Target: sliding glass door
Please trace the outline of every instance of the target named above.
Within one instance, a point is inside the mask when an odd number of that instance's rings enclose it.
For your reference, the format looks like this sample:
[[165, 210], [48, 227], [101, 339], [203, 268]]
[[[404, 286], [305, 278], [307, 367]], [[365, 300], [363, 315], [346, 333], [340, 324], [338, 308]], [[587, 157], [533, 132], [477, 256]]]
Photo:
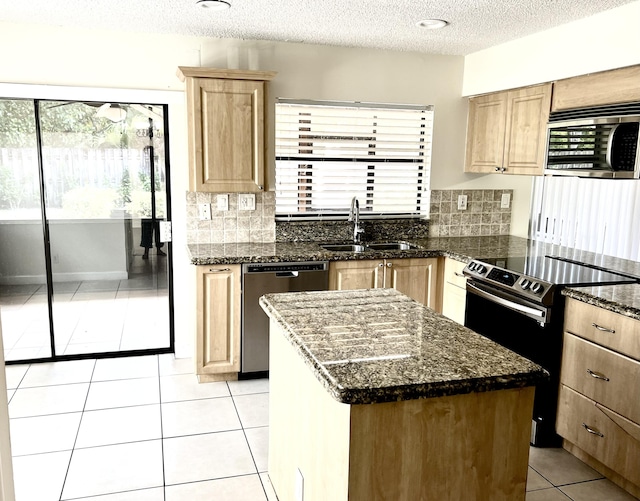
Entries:
[[45, 253], [38, 154], [38, 143], [34, 119], [35, 107], [33, 100], [1, 100], [0, 108], [0, 302], [5, 360], [46, 358], [52, 356], [49, 311], [47, 299], [47, 271]]
[[[22, 208], [0, 207], [14, 226], [13, 247], [0, 258], [0, 299], [3, 319], [6, 360], [21, 360], [52, 357], [56, 358], [172, 350], [170, 279], [170, 246], [160, 235], [169, 215], [166, 151], [165, 107], [142, 104], [52, 101], [14, 101], [31, 107], [34, 132], [32, 144], [25, 142], [21, 149], [36, 159], [30, 165], [34, 175], [28, 181], [38, 187], [29, 208], [31, 217], [26, 224], [20, 218]], [[13, 157], [5, 167], [9, 182], [0, 186], [0, 195], [18, 183], [23, 164]], [[28, 312], [37, 306], [41, 309], [32, 317], [34, 325], [24, 332]], [[0, 152], [8, 148], [0, 137]], [[15, 319], [15, 323], [5, 321], [7, 315]], [[4, 100], [0, 106], [15, 103]], [[19, 122], [11, 130], [20, 130]]]

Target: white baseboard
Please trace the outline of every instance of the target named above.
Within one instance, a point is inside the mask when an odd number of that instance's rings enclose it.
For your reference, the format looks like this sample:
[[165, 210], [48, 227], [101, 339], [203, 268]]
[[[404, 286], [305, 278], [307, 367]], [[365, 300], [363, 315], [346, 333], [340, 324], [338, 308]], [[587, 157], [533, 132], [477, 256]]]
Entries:
[[[93, 281], [101, 281], [124, 280], [128, 279], [128, 273], [124, 271], [110, 271], [108, 272], [81, 272], [59, 273], [54, 273], [53, 278], [54, 282], [70, 282]], [[19, 275], [15, 276], [0, 276], [0, 285], [34, 285], [46, 283], [46, 275]]]

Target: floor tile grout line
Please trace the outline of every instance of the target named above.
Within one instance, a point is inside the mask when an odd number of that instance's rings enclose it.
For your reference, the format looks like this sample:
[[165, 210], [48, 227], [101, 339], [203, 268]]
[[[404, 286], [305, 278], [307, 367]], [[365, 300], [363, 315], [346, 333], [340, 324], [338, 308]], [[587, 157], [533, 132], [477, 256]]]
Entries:
[[[86, 406], [91, 388], [91, 382], [89, 382], [82, 411], [79, 422], [71, 452], [62, 484], [60, 492], [59, 500], [62, 501], [62, 498], [67, 481], [70, 469], [71, 463], [73, 459], [76, 446], [83, 420]], [[98, 360], [94, 359], [94, 364], [91, 376], [91, 380], [96, 369], [97, 361]]]
[[162, 389], [160, 371], [160, 357], [156, 354], [158, 376], [157, 380], [158, 388], [159, 403], [160, 421], [160, 440], [161, 452], [162, 474], [162, 491], [163, 501], [166, 501], [166, 477], [164, 440], [165, 440], [164, 433], [164, 428], [162, 406]]
[[[235, 400], [235, 398], [231, 391], [228, 380], [226, 382], [229, 392], [231, 396], [232, 402], [242, 429], [242, 433], [250, 453], [252, 461], [259, 479], [260, 472], [259, 471], [254, 453], [252, 449], [245, 431], [245, 427], [240, 416]], [[266, 500], [267, 498], [266, 488], [260, 479], [260, 483], [264, 493]]]

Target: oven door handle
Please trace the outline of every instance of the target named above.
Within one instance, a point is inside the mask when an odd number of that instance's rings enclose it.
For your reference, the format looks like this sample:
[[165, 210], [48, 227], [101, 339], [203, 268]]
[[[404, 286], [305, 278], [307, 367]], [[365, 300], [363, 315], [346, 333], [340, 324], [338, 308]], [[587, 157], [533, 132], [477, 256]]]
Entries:
[[480, 288], [469, 282], [467, 282], [467, 289], [481, 297], [488, 300], [510, 309], [536, 319], [539, 319], [540, 322], [544, 322], [546, 317], [546, 311], [530, 307], [492, 294]]

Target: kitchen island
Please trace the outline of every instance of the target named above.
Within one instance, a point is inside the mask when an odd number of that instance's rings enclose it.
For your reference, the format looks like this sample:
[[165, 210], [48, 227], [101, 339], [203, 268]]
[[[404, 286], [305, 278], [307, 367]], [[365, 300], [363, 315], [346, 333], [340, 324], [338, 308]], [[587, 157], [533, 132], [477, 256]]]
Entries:
[[525, 500], [525, 492], [534, 386], [548, 376], [541, 367], [444, 317], [392, 289], [316, 292], [265, 295], [260, 302], [270, 318], [271, 337], [270, 360], [270, 392], [269, 475], [280, 501], [441, 500]]

